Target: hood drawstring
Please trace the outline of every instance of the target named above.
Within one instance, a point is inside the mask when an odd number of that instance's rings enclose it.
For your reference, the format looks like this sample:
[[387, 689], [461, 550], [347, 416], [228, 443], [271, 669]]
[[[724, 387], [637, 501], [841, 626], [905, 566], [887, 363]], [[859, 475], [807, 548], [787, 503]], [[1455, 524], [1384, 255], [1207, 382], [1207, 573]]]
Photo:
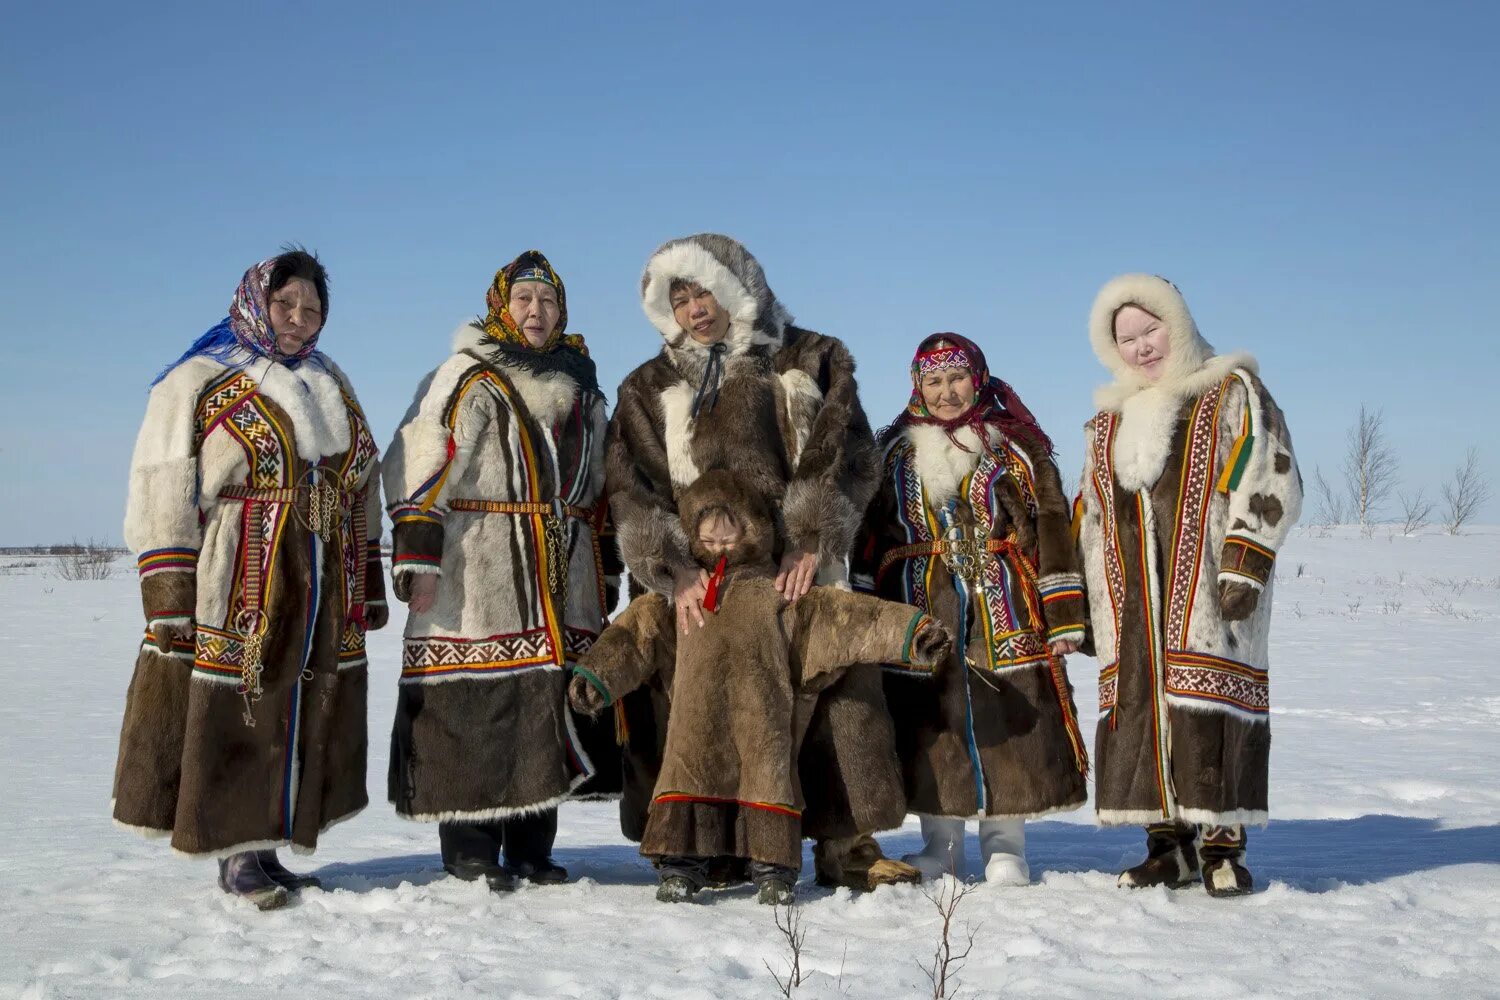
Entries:
[[695, 420], [703, 409], [712, 410], [717, 401], [724, 371], [723, 357], [727, 346], [721, 341], [710, 346], [708, 350], [708, 360], [703, 377], [692, 401], [692, 415]]

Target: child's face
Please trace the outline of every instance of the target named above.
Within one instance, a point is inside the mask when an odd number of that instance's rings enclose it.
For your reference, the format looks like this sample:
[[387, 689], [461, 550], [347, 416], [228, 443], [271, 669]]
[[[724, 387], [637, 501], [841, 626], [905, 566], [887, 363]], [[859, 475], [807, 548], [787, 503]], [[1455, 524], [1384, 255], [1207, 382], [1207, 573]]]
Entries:
[[715, 556], [726, 556], [732, 554], [742, 537], [742, 531], [736, 523], [722, 514], [716, 514], [705, 518], [700, 524], [698, 530], [698, 541], [703, 550]]

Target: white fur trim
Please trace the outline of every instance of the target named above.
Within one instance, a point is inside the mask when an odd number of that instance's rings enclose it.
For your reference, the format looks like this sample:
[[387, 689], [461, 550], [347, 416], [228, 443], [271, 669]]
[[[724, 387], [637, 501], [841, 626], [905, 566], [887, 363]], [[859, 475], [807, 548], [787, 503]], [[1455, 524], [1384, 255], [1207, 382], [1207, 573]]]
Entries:
[[348, 407], [343, 397], [343, 384], [325, 363], [321, 353], [314, 352], [293, 370], [269, 358], [258, 358], [245, 365], [245, 371], [258, 382], [259, 391], [289, 415], [299, 457], [311, 461], [346, 451], [350, 447]]
[[667, 455], [670, 478], [675, 486], [686, 487], [696, 481], [700, 474], [692, 454], [692, 401], [695, 389], [686, 382], [678, 382], [661, 391], [660, 398], [663, 415], [664, 444]]
[[173, 854], [186, 859], [203, 859], [207, 858], [222, 859], [237, 854], [249, 851], [270, 850], [280, 849], [290, 844], [289, 840], [281, 839], [277, 840], [273, 839], [242, 842], [228, 847], [202, 852], [190, 852], [182, 850], [174, 846], [172, 850]]
[[1099, 826], [1133, 825], [1141, 826], [1172, 821], [1175, 817], [1163, 816], [1159, 810], [1097, 810], [1096, 815], [1096, 821]]
[[409, 814], [397, 810], [397, 814], [400, 818], [416, 822], [483, 822], [534, 815], [550, 810], [569, 800], [571, 796], [564, 794], [536, 803], [520, 807], [499, 807], [483, 810], [461, 811], [446, 811], [437, 813]]
[[541, 663], [502, 670], [490, 675], [475, 675], [456, 672], [434, 676], [400, 677], [397, 684], [406, 685], [435, 685], [466, 681], [486, 683], [515, 677], [532, 672], [541, 671], [560, 671], [564, 668], [556, 663]]
[[1240, 809], [1226, 812], [1219, 812], [1203, 809], [1179, 809], [1177, 818], [1186, 823], [1208, 826], [1231, 826], [1236, 825], [1265, 827], [1269, 821], [1268, 811]]
[[682, 240], [669, 245], [653, 255], [647, 264], [642, 294], [642, 307], [648, 318], [671, 347], [691, 349], [697, 343], [677, 324], [670, 301], [670, 286], [674, 279], [695, 281], [713, 294], [719, 305], [730, 314], [730, 327], [725, 339], [730, 356], [742, 354], [755, 345], [775, 343], [775, 339], [753, 328], [759, 316], [759, 307], [754, 296], [738, 278], [706, 248], [690, 240]]
[[1269, 725], [1269, 716], [1265, 714], [1258, 714], [1244, 711], [1226, 703], [1187, 696], [1168, 694], [1164, 697], [1167, 705], [1176, 710], [1206, 715], [1229, 715], [1247, 722], [1262, 725]]
[[407, 574], [416, 575], [420, 574], [441, 575], [441, 567], [423, 563], [411, 563], [394, 566], [391, 571], [393, 576], [400, 574]]
[[802, 413], [810, 414], [814, 420], [823, 402], [823, 394], [816, 382], [809, 374], [798, 368], [792, 368], [778, 376], [786, 396], [786, 419], [793, 433], [792, 451], [788, 458], [790, 466], [795, 469], [811, 431], [812, 420], [801, 420]]
[[147, 839], [162, 839], [170, 837], [173, 831], [169, 829], [163, 829], [132, 825], [123, 822], [116, 818], [112, 818], [113, 825], [120, 829], [134, 833]]
[[1074, 803], [1061, 805], [1033, 812], [1009, 813], [994, 812], [973, 814], [961, 817], [955, 817], [926, 813], [912, 813], [920, 818], [954, 820], [962, 822], [988, 822], [1023, 821], [1039, 819], [1056, 814], [1075, 811], [1087, 804], [1086, 796]]
[[[963, 479], [974, 471], [984, 450], [984, 446], [973, 426], [965, 426], [956, 431], [954, 436], [969, 452], [956, 447], [943, 428], [930, 425], [911, 425], [902, 431], [913, 447], [915, 465], [929, 505], [939, 508], [949, 500], [957, 498]], [[995, 437], [998, 432], [991, 432], [991, 441], [997, 443]]]
[[1235, 582], [1247, 584], [1259, 593], [1264, 590], [1263, 582], [1252, 576], [1230, 569], [1221, 569], [1218, 575], [1218, 582]]

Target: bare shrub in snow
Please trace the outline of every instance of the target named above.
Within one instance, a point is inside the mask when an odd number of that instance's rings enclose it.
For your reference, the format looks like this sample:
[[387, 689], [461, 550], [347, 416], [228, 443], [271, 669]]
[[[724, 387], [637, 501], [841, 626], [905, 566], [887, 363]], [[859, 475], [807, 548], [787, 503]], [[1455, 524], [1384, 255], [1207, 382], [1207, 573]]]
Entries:
[[1387, 615], [1395, 615], [1399, 613], [1403, 605], [1403, 601], [1392, 599], [1387, 599], [1383, 605], [1383, 613]]
[[1349, 431], [1342, 472], [1349, 511], [1368, 537], [1372, 532], [1375, 519], [1396, 487], [1398, 463], [1394, 451], [1386, 439], [1381, 411], [1371, 412], [1362, 404], [1356, 423]]
[[1418, 488], [1414, 494], [1399, 493], [1398, 497], [1402, 518], [1402, 535], [1410, 536], [1429, 524], [1435, 503], [1426, 497], [1424, 489]]
[[76, 541], [70, 545], [57, 547], [59, 551], [55, 574], [64, 581], [101, 580], [109, 578], [113, 571], [113, 562], [117, 555], [117, 550], [94, 540], [81, 544]]
[[961, 903], [977, 887], [973, 884], [964, 884], [949, 875], [939, 880], [935, 887], [924, 883], [921, 892], [934, 906], [940, 917], [940, 936], [930, 965], [922, 967], [932, 986], [932, 997], [937, 1000], [957, 995], [948, 993], [950, 987], [956, 991], [960, 984], [957, 977], [972, 950], [978, 927], [966, 927], [967, 935], [959, 946], [955, 939], [954, 917]]
[[1314, 524], [1324, 528], [1330, 528], [1345, 521], [1344, 499], [1323, 475], [1320, 467], [1316, 467], [1313, 482], [1313, 491], [1317, 505], [1314, 512]]
[[1463, 527], [1491, 497], [1491, 489], [1488, 479], [1479, 467], [1477, 448], [1470, 448], [1466, 454], [1464, 462], [1456, 469], [1452, 479], [1442, 486], [1445, 528], [1450, 535], [1460, 534]]
[[787, 952], [787, 972], [785, 978], [777, 974], [768, 960], [763, 962], [783, 997], [791, 998], [805, 978], [801, 969], [800, 958], [808, 931], [801, 923], [800, 908], [795, 902], [785, 907], [778, 905], [773, 908], [775, 924], [783, 939]]

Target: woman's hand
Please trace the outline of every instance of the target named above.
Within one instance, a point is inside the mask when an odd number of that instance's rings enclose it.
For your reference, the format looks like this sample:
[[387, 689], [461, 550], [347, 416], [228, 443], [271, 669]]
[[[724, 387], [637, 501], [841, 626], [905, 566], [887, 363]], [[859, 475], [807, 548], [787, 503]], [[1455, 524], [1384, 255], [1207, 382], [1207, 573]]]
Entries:
[[389, 608], [383, 601], [379, 603], [366, 603], [364, 611], [365, 628], [367, 632], [380, 630], [385, 627], [389, 620]]
[[568, 690], [568, 699], [575, 712], [591, 717], [597, 717], [606, 706], [603, 695], [581, 675], [575, 674], [571, 679]]
[[674, 575], [673, 601], [676, 608], [678, 625], [683, 634], [688, 634], [690, 621], [695, 621], [700, 629], [704, 624], [702, 603], [706, 595], [709, 578], [708, 573], [700, 568], [678, 570]]
[[813, 585], [818, 567], [818, 559], [816, 554], [797, 549], [788, 552], [784, 555], [775, 584], [776, 588], [788, 602], [794, 602], [806, 594]]
[[427, 573], [413, 574], [410, 586], [410, 593], [409, 606], [412, 611], [419, 614], [424, 614], [431, 610], [435, 600], [439, 577], [435, 574]]
[[165, 654], [171, 653], [175, 645], [191, 645], [195, 637], [195, 626], [192, 621], [174, 623], [158, 622], [151, 626], [154, 641], [159, 651]]
[[1077, 652], [1080, 646], [1080, 641], [1071, 639], [1058, 639], [1049, 642], [1049, 647], [1052, 653], [1057, 656], [1065, 656]]

